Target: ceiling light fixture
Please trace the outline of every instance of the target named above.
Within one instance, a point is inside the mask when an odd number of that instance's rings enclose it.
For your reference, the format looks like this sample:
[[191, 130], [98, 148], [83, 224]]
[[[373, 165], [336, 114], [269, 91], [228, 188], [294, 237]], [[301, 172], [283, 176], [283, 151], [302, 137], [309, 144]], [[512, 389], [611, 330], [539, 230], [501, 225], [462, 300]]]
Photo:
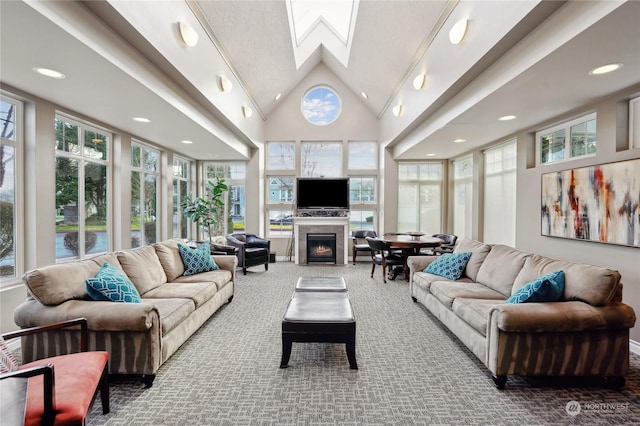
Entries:
[[34, 67], [33, 70], [34, 71], [40, 74], [51, 78], [59, 79], [63, 79], [67, 76], [65, 74], [56, 70], [48, 68], [38, 67]]
[[361, 95], [364, 99], [368, 99], [368, 97], [367, 92], [366, 94], [363, 90], [361, 93]]
[[402, 115], [403, 111], [403, 107], [401, 103], [398, 104], [392, 108], [392, 112], [394, 116], [398, 117]]
[[243, 114], [245, 118], [247, 118], [251, 117], [253, 112], [250, 107], [246, 106], [243, 106], [242, 109]]
[[452, 44], [456, 45], [461, 43], [464, 39], [468, 26], [468, 19], [461, 19], [452, 27], [449, 33], [449, 39]]
[[182, 140], [181, 143], [186, 144], [193, 144], [193, 141], [189, 140]]
[[504, 115], [506, 116], [499, 117], [498, 120], [501, 121], [507, 121], [515, 119], [517, 117], [514, 115]]
[[143, 123], [149, 123], [151, 120], [147, 118], [143, 117], [133, 117], [132, 119], [135, 121]]
[[462, 138], [457, 138], [459, 139], [456, 139], [452, 142], [457, 143], [461, 143], [466, 142], [466, 139]]
[[181, 21], [177, 24], [179, 25], [179, 30], [181, 38], [184, 44], [189, 47], [195, 47], [198, 42], [198, 35], [194, 28], [190, 26], [187, 22]]
[[225, 77], [223, 76], [219, 76], [219, 87], [222, 92], [230, 92], [232, 89], [233, 85], [231, 81]]
[[624, 65], [621, 63], [613, 63], [601, 66], [600, 66], [589, 71], [589, 75], [599, 75], [604, 74], [615, 71], [621, 68]]
[[434, 153], [429, 153], [425, 155], [428, 157], [432, 157], [437, 155]]
[[276, 100], [274, 101], [278, 101], [281, 98], [282, 94], [283, 93], [280, 93], [276, 94], [276, 95], [274, 99]]
[[415, 90], [420, 90], [424, 88], [426, 80], [426, 74], [422, 73], [420, 74], [414, 78], [413, 82], [413, 86]]

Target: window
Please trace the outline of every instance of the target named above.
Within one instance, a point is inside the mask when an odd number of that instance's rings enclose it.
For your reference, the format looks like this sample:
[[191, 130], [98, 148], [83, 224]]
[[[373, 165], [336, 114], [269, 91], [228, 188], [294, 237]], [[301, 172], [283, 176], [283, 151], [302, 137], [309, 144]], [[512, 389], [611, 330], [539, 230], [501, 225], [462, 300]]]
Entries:
[[158, 234], [158, 193], [160, 176], [159, 169], [160, 152], [147, 146], [133, 142], [131, 150], [131, 246], [136, 247], [156, 243]]
[[376, 202], [375, 193], [376, 177], [351, 177], [349, 181], [350, 203], [357, 203], [370, 204]]
[[245, 218], [246, 196], [245, 188], [246, 184], [246, 165], [243, 163], [209, 163], [205, 165], [205, 177], [207, 180], [224, 179], [229, 189], [226, 195], [225, 208], [219, 214], [217, 218], [217, 223], [212, 229], [213, 235], [226, 235], [230, 233], [245, 231]]
[[181, 209], [180, 205], [182, 201], [190, 195], [190, 161], [178, 157], [174, 157], [173, 164], [173, 237], [176, 238], [189, 238], [189, 230], [188, 221]]
[[109, 182], [108, 173], [110, 157], [110, 144], [111, 136], [104, 131], [62, 116], [56, 116], [54, 124], [55, 128], [56, 212], [56, 259], [83, 258], [89, 254], [103, 253], [109, 251]]
[[399, 175], [398, 232], [418, 231], [430, 234], [441, 232], [442, 224], [441, 217], [443, 168], [441, 163], [402, 163], [398, 165]]
[[372, 210], [351, 210], [349, 214], [349, 228], [351, 231], [360, 229], [371, 230], [375, 230], [375, 212]]
[[358, 142], [350, 141], [348, 144], [348, 170], [373, 170], [377, 169], [377, 163], [376, 159], [377, 149], [377, 142]]
[[630, 148], [640, 149], [640, 97], [636, 97], [629, 101], [629, 134]]
[[269, 236], [288, 236], [292, 235], [293, 229], [293, 210], [268, 210], [269, 220]]
[[484, 242], [494, 244], [503, 244], [515, 247], [516, 217], [516, 187], [517, 147], [516, 140], [512, 140], [486, 150], [484, 154], [485, 159], [484, 220]]
[[267, 142], [267, 169], [272, 170], [295, 170], [295, 144], [292, 142]]
[[3, 96], [0, 101], [0, 216], [0, 287], [16, 283], [23, 272], [22, 259], [23, 251], [18, 242], [23, 241], [22, 234], [22, 212], [20, 207], [21, 191], [20, 181], [21, 183], [20, 168], [15, 168], [19, 162], [22, 144], [22, 102]]
[[588, 115], [536, 133], [536, 137], [539, 155], [539, 164], [545, 164], [590, 155], [594, 155], [596, 151], [596, 113]]
[[301, 147], [301, 177], [342, 177], [342, 144], [339, 142], [302, 142]]
[[454, 175], [454, 190], [453, 213], [453, 233], [460, 238], [472, 238], [472, 227], [473, 217], [472, 213], [473, 203], [473, 157], [467, 157], [453, 161]]
[[295, 180], [293, 176], [267, 176], [268, 186], [268, 204], [292, 204], [294, 196], [294, 182]]
[[341, 100], [335, 91], [331, 88], [327, 86], [315, 86], [304, 94], [301, 104], [301, 110], [304, 117], [309, 123], [320, 126], [328, 125], [334, 122], [339, 116], [341, 112]]

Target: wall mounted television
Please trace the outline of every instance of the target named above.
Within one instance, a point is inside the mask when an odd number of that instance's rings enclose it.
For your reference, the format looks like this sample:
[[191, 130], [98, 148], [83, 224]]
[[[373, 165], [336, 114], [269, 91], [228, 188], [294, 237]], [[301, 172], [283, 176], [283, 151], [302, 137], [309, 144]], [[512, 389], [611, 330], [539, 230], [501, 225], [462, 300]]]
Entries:
[[349, 178], [298, 178], [296, 184], [296, 207], [300, 210], [349, 210]]

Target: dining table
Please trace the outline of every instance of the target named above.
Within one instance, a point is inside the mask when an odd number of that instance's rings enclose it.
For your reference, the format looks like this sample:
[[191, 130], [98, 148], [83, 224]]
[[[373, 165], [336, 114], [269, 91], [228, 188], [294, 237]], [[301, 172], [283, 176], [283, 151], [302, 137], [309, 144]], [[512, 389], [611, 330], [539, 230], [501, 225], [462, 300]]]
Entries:
[[422, 248], [435, 248], [440, 246], [444, 242], [439, 238], [434, 237], [417, 232], [409, 232], [405, 233], [388, 233], [383, 235], [382, 240], [389, 244], [392, 250], [401, 250], [403, 258], [403, 267], [395, 268], [389, 272], [389, 279], [394, 280], [400, 273], [404, 272], [405, 279], [409, 280], [409, 272], [407, 262], [408, 256], [419, 255]]

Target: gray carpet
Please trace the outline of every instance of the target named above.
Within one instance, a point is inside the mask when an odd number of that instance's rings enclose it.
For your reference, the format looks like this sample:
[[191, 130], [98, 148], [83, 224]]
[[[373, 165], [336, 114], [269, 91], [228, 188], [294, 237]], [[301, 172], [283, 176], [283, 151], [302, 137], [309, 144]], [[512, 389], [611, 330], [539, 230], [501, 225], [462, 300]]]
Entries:
[[[240, 271], [234, 300], [216, 313], [159, 371], [153, 387], [144, 390], [138, 378], [117, 376], [111, 378], [111, 414], [102, 416], [98, 399], [88, 422], [93, 425], [396, 425], [475, 424], [531, 425], [544, 424], [637, 424], [640, 420], [640, 356], [631, 355], [632, 370], [622, 393], [601, 387], [598, 379], [509, 378], [505, 391], [497, 390], [484, 366], [421, 306], [410, 301], [407, 281], [397, 280], [383, 284], [378, 268], [374, 280], [369, 276], [370, 264], [363, 262], [355, 266], [298, 266], [288, 262], [277, 262], [266, 271], [261, 267], [251, 268], [245, 277]], [[343, 345], [323, 343], [294, 343], [288, 369], [279, 369], [281, 350], [281, 319], [298, 277], [303, 276], [345, 276], [357, 321], [357, 359], [359, 370], [350, 370]], [[582, 409], [576, 416], [569, 415], [565, 409], [569, 401], [577, 401]]]

